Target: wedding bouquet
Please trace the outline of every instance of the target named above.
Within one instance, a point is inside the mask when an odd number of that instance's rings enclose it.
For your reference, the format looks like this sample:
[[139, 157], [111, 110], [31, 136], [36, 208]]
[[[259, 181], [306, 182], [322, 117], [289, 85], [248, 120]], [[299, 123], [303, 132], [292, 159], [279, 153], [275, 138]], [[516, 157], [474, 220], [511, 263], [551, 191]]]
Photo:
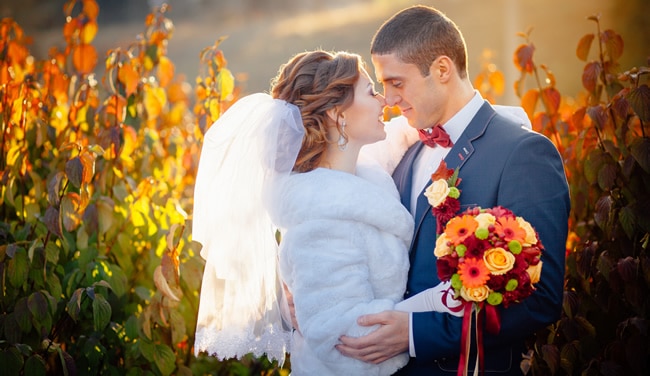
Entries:
[[496, 335], [500, 328], [500, 318], [495, 306], [502, 305], [505, 309], [510, 305], [521, 301], [533, 293], [535, 284], [540, 280], [542, 263], [540, 259], [543, 248], [537, 233], [531, 224], [508, 209], [500, 206], [487, 209], [475, 207], [458, 214], [460, 191], [457, 186], [460, 182], [457, 170], [447, 169], [444, 160], [432, 177], [433, 182], [425, 192], [438, 223], [437, 231], [438, 235], [434, 251], [436, 257], [438, 278], [442, 281], [450, 281], [455, 297], [463, 302], [465, 311], [461, 344], [461, 367], [466, 369], [471, 333], [470, 326], [472, 313], [477, 315], [477, 326], [478, 362], [482, 365], [482, 318], [486, 320], [485, 330]]

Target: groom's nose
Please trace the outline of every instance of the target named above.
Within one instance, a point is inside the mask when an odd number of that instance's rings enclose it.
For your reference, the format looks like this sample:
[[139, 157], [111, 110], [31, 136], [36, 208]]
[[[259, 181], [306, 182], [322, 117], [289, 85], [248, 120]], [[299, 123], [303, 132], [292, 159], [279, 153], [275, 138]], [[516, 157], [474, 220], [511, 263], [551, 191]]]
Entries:
[[396, 105], [397, 104], [401, 101], [401, 97], [395, 92], [391, 90], [387, 89], [385, 89], [384, 94], [385, 100], [387, 105], [391, 107]]

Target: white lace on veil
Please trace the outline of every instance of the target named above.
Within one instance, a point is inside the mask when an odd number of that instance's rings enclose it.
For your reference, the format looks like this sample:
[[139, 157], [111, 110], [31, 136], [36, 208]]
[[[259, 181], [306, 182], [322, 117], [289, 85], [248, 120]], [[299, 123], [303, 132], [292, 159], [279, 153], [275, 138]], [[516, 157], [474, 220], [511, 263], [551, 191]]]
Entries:
[[200, 158], [195, 187], [192, 238], [203, 245], [201, 255], [206, 261], [202, 284], [194, 350], [196, 354], [204, 351], [221, 359], [240, 357], [248, 353], [258, 356], [264, 354], [283, 363], [290, 339], [290, 327], [282, 320], [282, 311], [286, 309], [277, 269], [277, 245], [274, 227], [264, 207], [269, 198], [270, 183], [290, 174], [296, 159], [305, 132], [297, 106], [273, 98], [266, 94], [258, 93], [240, 99], [206, 132]]

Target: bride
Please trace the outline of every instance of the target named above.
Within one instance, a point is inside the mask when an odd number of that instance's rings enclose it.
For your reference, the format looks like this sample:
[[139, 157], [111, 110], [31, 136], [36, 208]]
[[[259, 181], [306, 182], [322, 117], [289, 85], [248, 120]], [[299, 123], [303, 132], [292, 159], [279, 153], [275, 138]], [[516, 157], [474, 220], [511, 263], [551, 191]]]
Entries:
[[[251, 353], [284, 362], [285, 353], [291, 352], [292, 375], [390, 375], [405, 365], [410, 357], [404, 353], [378, 364], [371, 364], [341, 355], [335, 347], [340, 336], [361, 336], [376, 329], [357, 325], [356, 320], [361, 315], [395, 309], [407, 311], [437, 310], [459, 316], [451, 310], [460, 302], [448, 300], [443, 305], [444, 283], [402, 302], [409, 267], [408, 250], [413, 233], [413, 217], [402, 204], [389, 172], [409, 146], [419, 138], [404, 122], [385, 126], [382, 117], [385, 99], [377, 93], [360, 57], [346, 52], [331, 53], [318, 50], [298, 54], [282, 67], [272, 86], [271, 94], [254, 94], [238, 100], [206, 133], [200, 159], [194, 195], [193, 240], [202, 244], [201, 255], [206, 261], [201, 292], [194, 350], [226, 359]], [[374, 158], [359, 158], [362, 147], [374, 143]], [[282, 284], [292, 298], [295, 315], [290, 312]]]

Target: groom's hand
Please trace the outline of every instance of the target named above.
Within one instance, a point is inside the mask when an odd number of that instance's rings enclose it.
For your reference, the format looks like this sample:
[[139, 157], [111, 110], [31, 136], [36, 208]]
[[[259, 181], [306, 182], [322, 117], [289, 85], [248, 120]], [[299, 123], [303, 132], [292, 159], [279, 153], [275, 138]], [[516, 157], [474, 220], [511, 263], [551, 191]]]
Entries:
[[340, 337], [341, 344], [335, 346], [343, 355], [361, 360], [365, 362], [377, 364], [401, 353], [408, 351], [409, 345], [409, 313], [398, 311], [385, 311], [380, 313], [365, 315], [358, 318], [357, 323], [362, 326], [381, 325], [377, 330], [365, 336], [356, 338], [347, 336]]

